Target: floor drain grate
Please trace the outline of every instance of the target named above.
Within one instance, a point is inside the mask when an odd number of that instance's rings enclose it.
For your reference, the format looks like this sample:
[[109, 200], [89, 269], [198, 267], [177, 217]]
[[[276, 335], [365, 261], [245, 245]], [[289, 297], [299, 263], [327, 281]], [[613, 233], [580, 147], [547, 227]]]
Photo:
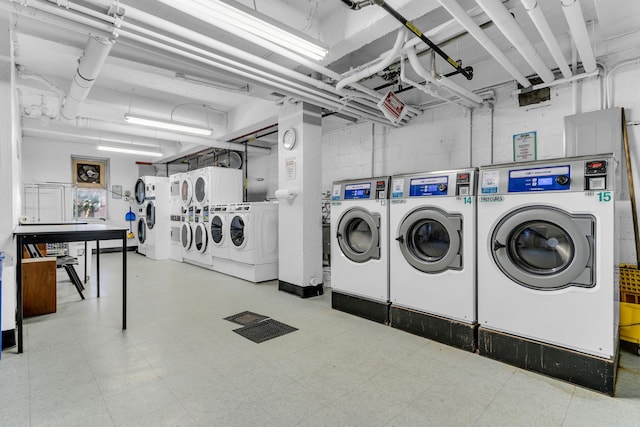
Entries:
[[250, 325], [264, 320], [269, 318], [266, 316], [262, 315], [248, 311], [245, 311], [225, 318], [223, 319], [243, 326]]
[[233, 330], [240, 335], [256, 343], [260, 343], [298, 330], [298, 329], [272, 319], [268, 319], [258, 323], [251, 324], [242, 328]]

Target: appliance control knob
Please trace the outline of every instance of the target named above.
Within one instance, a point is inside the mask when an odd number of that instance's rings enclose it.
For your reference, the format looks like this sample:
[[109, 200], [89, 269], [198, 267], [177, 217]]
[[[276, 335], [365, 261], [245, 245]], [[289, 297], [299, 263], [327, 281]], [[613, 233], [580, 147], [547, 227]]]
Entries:
[[439, 184], [438, 186], [438, 190], [441, 192], [443, 192], [447, 190], [447, 184]]
[[565, 175], [560, 175], [556, 177], [556, 182], [560, 185], [567, 185], [569, 182], [569, 177]]

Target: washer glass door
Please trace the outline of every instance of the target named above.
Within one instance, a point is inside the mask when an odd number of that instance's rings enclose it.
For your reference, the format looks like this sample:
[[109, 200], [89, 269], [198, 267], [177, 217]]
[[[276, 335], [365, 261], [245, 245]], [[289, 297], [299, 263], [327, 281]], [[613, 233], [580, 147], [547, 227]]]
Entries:
[[222, 219], [219, 215], [215, 215], [211, 220], [211, 224], [210, 228], [211, 232], [211, 237], [213, 241], [216, 245], [220, 245], [222, 242], [224, 237], [223, 230], [223, 223]]
[[403, 220], [398, 230], [398, 236], [396, 240], [405, 259], [409, 264], [418, 270], [428, 273], [438, 273], [450, 269], [460, 269], [462, 265], [462, 242], [461, 238], [462, 226], [462, 217], [457, 214], [451, 214], [436, 208], [418, 208], [407, 215]]
[[138, 205], [141, 205], [144, 201], [146, 197], [145, 183], [141, 178], [136, 181], [134, 194], [135, 192], [135, 200]]
[[198, 203], [202, 203], [205, 201], [206, 195], [206, 181], [204, 177], [203, 176], [199, 176], [196, 180], [194, 188], [195, 196], [196, 200]]
[[338, 244], [342, 252], [349, 260], [360, 263], [380, 258], [380, 215], [377, 213], [372, 213], [362, 208], [354, 208], [344, 212], [339, 221], [337, 228], [336, 236]]
[[181, 230], [181, 243], [184, 249], [189, 249], [191, 248], [192, 240], [192, 231], [191, 226], [187, 223], [183, 223]]
[[590, 287], [595, 285], [592, 277], [593, 241], [594, 217], [582, 215], [573, 216], [553, 207], [522, 209], [508, 213], [498, 224], [494, 230], [490, 243], [495, 262], [503, 273], [522, 286], [542, 290], [552, 290], [573, 286]]
[[137, 225], [138, 233], [138, 240], [141, 244], [145, 243], [146, 239], [146, 226], [144, 218], [140, 218], [138, 221], [138, 227]]
[[206, 251], [208, 243], [208, 237], [206, 227], [203, 223], [199, 223], [196, 227], [195, 234], [195, 244], [196, 248], [200, 253], [204, 253]]
[[182, 180], [181, 187], [181, 200], [183, 204], [183, 206], [187, 206], [191, 203], [192, 197], [192, 184], [191, 179], [187, 177]]
[[155, 225], [155, 206], [153, 202], [149, 201], [146, 207], [146, 219], [147, 225], [149, 229], [153, 229]]
[[230, 235], [232, 243], [236, 247], [242, 247], [245, 241], [245, 224], [243, 219], [240, 215], [235, 215], [232, 219], [229, 226], [230, 230]]

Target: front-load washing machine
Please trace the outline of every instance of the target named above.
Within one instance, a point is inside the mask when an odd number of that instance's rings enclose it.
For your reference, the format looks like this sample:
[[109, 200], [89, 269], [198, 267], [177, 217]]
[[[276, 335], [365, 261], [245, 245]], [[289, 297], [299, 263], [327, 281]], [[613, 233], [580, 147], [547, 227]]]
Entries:
[[259, 202], [257, 203], [237, 203], [230, 206], [229, 215], [230, 257], [232, 261], [232, 275], [253, 282], [261, 282], [278, 278], [278, 202]]
[[143, 204], [139, 206], [138, 205], [137, 214], [136, 228], [137, 232], [137, 247], [136, 252], [142, 255], [146, 256], [147, 240], [146, 210], [146, 204]]
[[193, 239], [194, 251], [192, 260], [197, 262], [201, 267], [212, 268], [213, 264], [213, 260], [211, 256], [211, 243], [209, 227], [210, 216], [209, 215], [209, 206], [205, 206], [201, 208], [196, 208], [196, 218]]
[[181, 192], [182, 174], [178, 173], [179, 174], [174, 174], [169, 177], [170, 183], [170, 194], [171, 198], [170, 205], [170, 233], [169, 258], [176, 261], [182, 262], [183, 260], [181, 240], [181, 225], [183, 213], [182, 210]]
[[478, 197], [478, 289], [479, 348], [480, 354], [607, 393], [613, 394], [617, 359], [619, 312], [618, 305], [618, 287], [614, 276], [615, 242], [614, 184], [616, 179], [616, 161], [610, 154], [486, 167], [480, 168], [480, 191]]
[[185, 262], [193, 260], [195, 258], [193, 254], [194, 250], [193, 240], [194, 242], [195, 215], [195, 206], [192, 205], [182, 210], [187, 212], [181, 217], [183, 219], [180, 232], [180, 238], [182, 249], [182, 258]]
[[230, 240], [229, 229], [229, 204], [217, 204], [210, 206], [209, 210], [210, 222], [211, 253], [213, 262], [213, 269], [224, 274], [232, 274], [233, 269], [232, 264], [229, 244]]
[[380, 323], [388, 323], [389, 307], [389, 206], [388, 202], [389, 176], [333, 182], [331, 209], [331, 234], [333, 242], [331, 246], [331, 265], [332, 307]]
[[390, 302], [390, 326], [469, 351], [475, 351], [477, 326], [476, 307], [476, 208], [475, 204], [476, 170], [470, 168], [461, 170], [441, 171], [393, 176], [391, 182], [390, 219]]
[[170, 208], [171, 200], [169, 182], [169, 177], [146, 176], [142, 178], [146, 185], [146, 199], [145, 212], [147, 232], [147, 237], [145, 255], [149, 258], [156, 260], [168, 259], [170, 246]]

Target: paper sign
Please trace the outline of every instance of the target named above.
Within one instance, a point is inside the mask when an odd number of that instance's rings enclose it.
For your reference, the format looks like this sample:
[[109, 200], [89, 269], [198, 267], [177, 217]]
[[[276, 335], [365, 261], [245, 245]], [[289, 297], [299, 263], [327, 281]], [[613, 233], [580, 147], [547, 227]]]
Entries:
[[530, 132], [513, 135], [513, 159], [515, 162], [532, 161], [537, 159], [537, 131]]

